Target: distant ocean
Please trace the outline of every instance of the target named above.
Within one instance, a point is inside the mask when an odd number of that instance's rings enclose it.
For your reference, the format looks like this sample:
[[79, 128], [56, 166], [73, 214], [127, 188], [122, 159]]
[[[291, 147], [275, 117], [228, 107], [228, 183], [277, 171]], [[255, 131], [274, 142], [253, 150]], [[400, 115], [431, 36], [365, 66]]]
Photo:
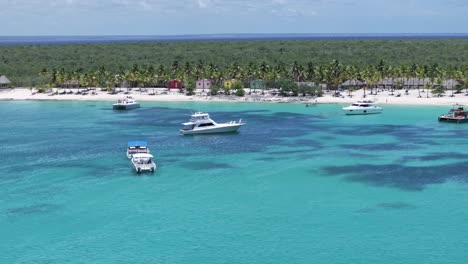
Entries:
[[406, 39], [413, 38], [420, 39], [435, 38], [439, 39], [444, 38], [468, 38], [468, 33], [439, 33], [437, 34], [213, 34], [191, 35], [177, 35], [155, 36], [0, 36], [0, 45], [38, 45], [61, 44], [74, 44], [97, 43], [115, 43], [138, 42], [159, 42], [196, 41], [225, 41], [248, 40], [332, 40], [355, 39]]

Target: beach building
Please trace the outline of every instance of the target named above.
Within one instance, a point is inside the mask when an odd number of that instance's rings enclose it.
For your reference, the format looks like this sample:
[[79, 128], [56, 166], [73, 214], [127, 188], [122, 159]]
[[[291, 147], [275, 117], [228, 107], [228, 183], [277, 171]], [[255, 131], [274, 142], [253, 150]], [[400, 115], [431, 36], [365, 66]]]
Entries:
[[183, 87], [183, 83], [180, 81], [175, 79], [168, 82], [168, 88], [171, 89], [182, 89]]
[[444, 81], [442, 84], [442, 86], [446, 88], [451, 89], [461, 84], [457, 81], [458, 80], [451, 79]]
[[237, 80], [233, 79], [229, 80], [225, 80], [223, 84], [224, 84], [224, 88], [231, 88], [232, 86]]
[[80, 84], [78, 80], [68, 80], [63, 83], [63, 87], [68, 88], [79, 88], [80, 86]]
[[6, 87], [10, 85], [11, 83], [11, 82], [6, 76], [2, 75], [1, 77], [0, 75], [0, 87]]
[[314, 82], [296, 82], [295, 81], [296, 85], [301, 86], [305, 86], [312, 87], [316, 86]]
[[250, 89], [265, 89], [266, 87], [265, 82], [263, 80], [259, 79], [255, 80], [253, 80], [249, 82]]
[[196, 82], [196, 89], [210, 89], [211, 87], [213, 82], [211, 80], [205, 79], [201, 79]]
[[120, 84], [120, 88], [130, 88], [131, 86], [129, 81], [126, 80], [124, 81]]
[[344, 88], [356, 87], [360, 87], [365, 84], [364, 83], [364, 82], [358, 80], [352, 79], [354, 80], [348, 80], [342, 83], [341, 86]]

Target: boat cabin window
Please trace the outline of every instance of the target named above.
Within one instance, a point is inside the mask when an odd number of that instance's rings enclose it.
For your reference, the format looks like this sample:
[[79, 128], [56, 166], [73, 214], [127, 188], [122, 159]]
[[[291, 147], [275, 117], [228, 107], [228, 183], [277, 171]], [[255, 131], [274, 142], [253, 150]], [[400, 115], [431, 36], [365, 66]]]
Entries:
[[203, 123], [205, 124], [200, 124], [199, 127], [213, 126], [215, 124], [211, 123]]

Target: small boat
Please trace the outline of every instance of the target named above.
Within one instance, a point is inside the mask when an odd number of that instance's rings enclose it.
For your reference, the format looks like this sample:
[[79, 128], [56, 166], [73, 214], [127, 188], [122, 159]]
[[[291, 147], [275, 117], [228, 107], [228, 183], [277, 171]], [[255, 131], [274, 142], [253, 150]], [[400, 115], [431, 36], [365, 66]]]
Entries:
[[129, 110], [137, 108], [141, 107], [140, 106], [140, 104], [135, 101], [132, 97], [128, 96], [127, 97], [123, 99], [119, 99], [117, 103], [113, 104], [113, 109], [116, 110]]
[[345, 111], [346, 115], [358, 115], [375, 114], [380, 113], [384, 110], [382, 108], [375, 105], [375, 102], [371, 101], [359, 101], [347, 107], [341, 108]]
[[128, 141], [127, 152], [127, 156], [130, 160], [132, 157], [132, 155], [140, 153], [144, 153], [149, 154], [150, 152], [148, 145], [146, 141], [130, 141], [129, 143]]
[[192, 114], [189, 122], [183, 124], [184, 128], [180, 130], [180, 133], [184, 135], [199, 134], [221, 133], [232, 132], [236, 132], [241, 126], [246, 124], [242, 120], [236, 121], [231, 121], [227, 123], [217, 123], [211, 119], [208, 113], [198, 112]]
[[139, 174], [146, 171], [149, 172], [155, 172], [156, 168], [156, 163], [152, 160], [154, 159], [153, 155], [152, 155], [148, 153], [137, 153], [139, 154], [134, 154], [131, 159], [132, 164], [136, 172]]
[[455, 104], [450, 111], [446, 114], [442, 115], [438, 117], [438, 121], [443, 122], [463, 123], [467, 123], [468, 121], [468, 113], [464, 108], [462, 105]]

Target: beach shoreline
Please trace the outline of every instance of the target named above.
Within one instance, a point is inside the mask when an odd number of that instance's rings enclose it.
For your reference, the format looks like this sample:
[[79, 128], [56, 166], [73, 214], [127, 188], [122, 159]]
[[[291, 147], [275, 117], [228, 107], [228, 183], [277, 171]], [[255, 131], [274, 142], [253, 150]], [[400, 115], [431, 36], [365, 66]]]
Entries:
[[[112, 94], [96, 89], [94, 95], [91, 91], [87, 94], [60, 94], [34, 93], [28, 88], [16, 88], [12, 89], [0, 89], [0, 101], [27, 101], [31, 100], [38, 101], [110, 101], [114, 102], [127, 96], [132, 96], [136, 101], [143, 102], [241, 102], [264, 103], [293, 103], [316, 104], [349, 104], [357, 101], [368, 100], [372, 100], [379, 104], [400, 105], [452, 105], [457, 104], [468, 105], [468, 96], [463, 93], [455, 94], [451, 98], [451, 92], [447, 91], [446, 95], [442, 97], [433, 97], [431, 94], [428, 99], [426, 93], [421, 92], [420, 98], [418, 90], [411, 90], [404, 94], [400, 94], [395, 90], [392, 95], [391, 91], [382, 91], [375, 95], [371, 95], [366, 90], [366, 98], [362, 97], [364, 93], [362, 89], [354, 92], [350, 97], [347, 92], [342, 92], [340, 97], [333, 96], [333, 92], [324, 93], [323, 97], [301, 96], [283, 96], [276, 94], [267, 93], [263, 94], [258, 89], [256, 92], [246, 89], [246, 95], [242, 97], [234, 95], [223, 95], [211, 96], [201, 91], [197, 91], [196, 95], [188, 96], [177, 91], [169, 91], [165, 88], [155, 88], [156, 92], [154, 95], [133, 90], [128, 94], [120, 93], [116, 94]], [[54, 91], [60, 90], [64, 90], [59, 88]]]

